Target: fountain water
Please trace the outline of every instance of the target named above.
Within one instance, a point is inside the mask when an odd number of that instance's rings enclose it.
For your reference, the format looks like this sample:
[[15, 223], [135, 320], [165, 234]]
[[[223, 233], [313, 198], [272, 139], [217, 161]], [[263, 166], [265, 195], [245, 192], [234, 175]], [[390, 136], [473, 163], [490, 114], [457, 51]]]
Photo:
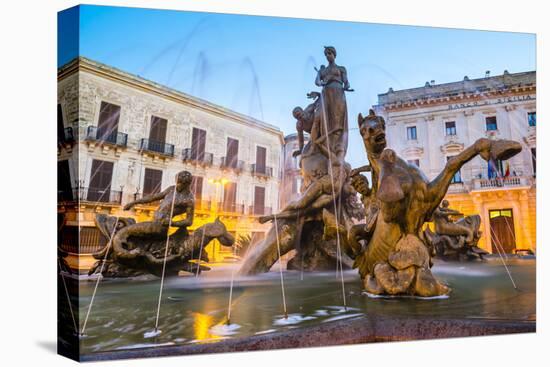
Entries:
[[[174, 209], [175, 200], [178, 192], [174, 189], [172, 193], [172, 198], [168, 223], [168, 226], [166, 234], [166, 239], [162, 270], [161, 277], [157, 307], [156, 317], [155, 322], [155, 326], [153, 331], [144, 333], [144, 337], [147, 338], [153, 337], [159, 335], [161, 332], [158, 327], [162, 297], [164, 282], [166, 267], [166, 261], [168, 257], [168, 252], [170, 237], [170, 228], [172, 224]], [[200, 269], [200, 263], [198, 267]], [[201, 245], [202, 247], [202, 240]]]

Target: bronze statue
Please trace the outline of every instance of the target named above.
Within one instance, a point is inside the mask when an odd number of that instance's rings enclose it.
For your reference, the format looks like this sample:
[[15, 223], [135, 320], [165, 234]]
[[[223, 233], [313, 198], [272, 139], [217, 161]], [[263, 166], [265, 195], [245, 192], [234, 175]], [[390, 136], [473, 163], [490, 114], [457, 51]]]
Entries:
[[337, 65], [335, 61], [337, 53], [335, 48], [331, 46], [326, 46], [324, 52], [328, 65], [326, 66], [322, 65], [317, 72], [317, 76], [315, 82], [316, 85], [322, 87], [321, 98], [321, 128], [323, 131], [320, 136], [328, 136], [329, 142], [325, 144], [333, 155], [332, 160], [343, 162], [347, 151], [348, 139], [348, 129], [347, 106], [345, 94], [346, 91], [354, 91], [350, 87], [345, 67]]
[[[354, 219], [360, 219], [362, 210], [350, 180], [350, 167], [344, 160], [348, 142], [347, 110], [345, 92], [352, 91], [349, 86], [346, 69], [335, 64], [336, 50], [332, 47], [325, 47], [325, 55], [329, 64], [317, 70], [316, 85], [322, 87], [321, 93], [313, 92], [308, 94], [308, 98], [316, 98], [315, 102], [303, 109], [298, 107], [293, 110], [293, 116], [298, 120], [297, 127], [300, 145], [294, 156], [301, 155], [300, 166], [304, 185], [303, 193], [299, 199], [291, 203], [279, 213], [258, 218], [262, 222], [273, 221], [273, 226], [263, 241], [256, 244], [248, 251], [240, 270], [240, 275], [245, 275], [268, 271], [278, 259], [277, 244], [282, 255], [295, 248], [298, 252], [287, 264], [288, 269], [313, 270], [335, 269], [337, 261], [342, 260], [342, 268], [351, 268], [353, 251], [344, 239], [349, 228], [353, 227]], [[311, 133], [311, 140], [303, 147], [303, 131]], [[342, 256], [338, 256], [337, 245], [340, 241], [342, 247]]]
[[296, 124], [297, 136], [298, 134], [299, 149], [293, 152], [293, 157], [296, 157], [301, 154], [304, 148], [304, 132], [310, 133], [310, 140], [316, 143], [320, 138], [321, 129], [320, 126], [321, 121], [320, 118], [320, 93], [316, 92], [311, 92], [307, 94], [307, 98], [313, 98], [316, 100], [304, 109], [300, 107], [295, 107], [292, 112], [293, 117], [297, 120]]
[[[153, 221], [136, 223], [133, 218], [116, 218], [100, 214], [96, 215], [96, 225], [107, 239], [112, 236], [112, 246], [107, 246], [93, 256], [99, 260], [89, 273], [96, 272], [101, 269], [101, 262], [107, 256], [108, 267], [103, 266], [103, 275], [117, 277], [133, 276], [150, 273], [159, 276], [163, 265], [166, 260], [166, 274], [176, 274], [180, 271], [187, 271], [191, 272], [209, 269], [205, 267], [197, 269], [199, 265], [190, 261], [194, 259], [208, 261], [208, 257], [204, 251], [199, 255], [201, 249], [214, 239], [218, 239], [223, 246], [233, 246], [234, 238], [226, 229], [224, 224], [218, 219], [199, 228], [190, 236], [187, 227], [192, 226], [194, 215], [194, 196], [190, 190], [191, 174], [185, 170], [176, 174], [176, 185], [171, 186], [160, 193], [151, 195], [127, 204], [124, 209], [129, 211], [134, 205], [153, 202], [161, 200], [159, 207], [154, 214]], [[176, 231], [169, 236], [168, 245], [167, 240], [169, 227], [177, 227]], [[171, 218], [184, 214], [186, 218], [179, 220], [171, 220]], [[168, 246], [167, 255], [165, 260], [166, 246]]]
[[442, 172], [434, 180], [429, 181], [416, 165], [410, 164], [398, 157], [394, 151], [386, 148], [384, 119], [371, 110], [366, 118], [359, 114], [358, 119], [359, 129], [365, 145], [370, 165], [353, 171], [352, 175], [359, 175], [359, 171], [369, 170], [372, 174], [372, 186], [366, 191], [364, 187], [365, 177], [352, 179], [352, 183], [361, 194], [369, 196], [362, 199], [372, 207], [366, 207], [367, 223], [374, 221], [374, 225], [365, 227], [362, 231], [355, 231], [358, 237], [351, 240], [362, 244], [363, 251], [355, 258], [354, 267], [358, 268], [366, 290], [370, 294], [405, 295], [413, 295], [427, 297], [449, 294], [450, 289], [435, 278], [431, 272], [432, 261], [428, 245], [422, 234], [422, 226], [430, 219], [445, 195], [455, 173], [466, 163], [478, 155], [485, 159], [508, 159], [521, 151], [521, 145], [515, 141], [481, 139], [448, 161]]
[[[461, 213], [455, 210], [449, 208], [449, 201], [443, 200], [440, 207], [435, 210], [433, 214], [433, 221], [435, 225], [435, 233], [433, 233], [429, 227], [425, 229], [424, 235], [428, 244], [433, 250], [436, 256], [445, 259], [454, 259], [458, 260], [465, 259], [482, 259], [488, 252], [478, 247], [477, 244], [481, 236], [479, 229], [481, 220], [479, 215], [465, 216]], [[457, 221], [451, 220], [453, 216], [464, 217]]]

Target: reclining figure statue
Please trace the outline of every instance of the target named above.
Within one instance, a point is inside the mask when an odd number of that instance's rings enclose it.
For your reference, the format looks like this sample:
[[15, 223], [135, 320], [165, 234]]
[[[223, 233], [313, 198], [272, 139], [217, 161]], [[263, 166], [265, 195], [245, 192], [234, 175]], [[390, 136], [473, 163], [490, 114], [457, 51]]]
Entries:
[[[354, 267], [358, 268], [366, 291], [371, 294], [380, 295], [410, 295], [428, 297], [445, 295], [450, 292], [450, 288], [436, 279], [430, 270], [432, 265], [429, 245], [423, 235], [422, 228], [425, 222], [429, 221], [444, 197], [455, 173], [465, 164], [479, 154], [484, 160], [497, 159], [506, 160], [520, 152], [522, 146], [515, 141], [481, 139], [449, 160], [441, 173], [430, 182], [419, 168], [402, 160], [392, 149], [386, 149], [385, 120], [370, 110], [369, 115], [364, 117], [359, 113], [358, 122], [370, 165], [352, 171], [352, 184], [361, 195], [366, 206], [367, 225], [352, 228], [349, 232], [351, 247], [359, 250], [359, 254], [355, 256]], [[367, 178], [358, 173], [367, 170], [372, 174], [372, 184], [370, 188], [365, 186]]]
[[[464, 216], [463, 214], [455, 210], [449, 208], [449, 201], [443, 200], [440, 207], [435, 210], [433, 214], [433, 221], [435, 225], [435, 233], [433, 233], [429, 227], [425, 229], [424, 234], [426, 241], [437, 257], [444, 259], [453, 259], [457, 260], [468, 259], [482, 259], [488, 252], [478, 247], [477, 244], [481, 236], [481, 232], [479, 230], [481, 219], [479, 215]], [[451, 220], [451, 216], [459, 216], [464, 218], [455, 221]]]
[[[208, 258], [204, 249], [212, 240], [217, 239], [223, 246], [233, 246], [234, 238], [219, 219], [198, 228], [190, 236], [187, 227], [192, 225], [194, 216], [194, 196], [190, 190], [191, 174], [185, 170], [176, 174], [176, 185], [171, 186], [160, 193], [151, 195], [127, 204], [124, 209], [128, 210], [137, 204], [143, 204], [161, 200], [159, 208], [155, 211], [153, 221], [135, 223], [134, 218], [117, 218], [101, 214], [96, 215], [96, 225], [107, 239], [112, 238], [112, 244], [92, 255], [98, 260], [89, 272], [91, 274], [100, 272], [103, 268], [102, 275], [109, 277], [126, 277], [147, 274], [161, 275], [164, 262], [166, 261], [165, 275], [177, 275], [179, 271], [195, 272], [210, 269], [200, 264], [200, 260], [208, 262]], [[170, 227], [177, 227], [176, 231], [170, 235], [167, 245], [167, 236]], [[185, 214], [185, 219], [175, 220], [171, 218]], [[102, 266], [103, 259], [107, 262]]]

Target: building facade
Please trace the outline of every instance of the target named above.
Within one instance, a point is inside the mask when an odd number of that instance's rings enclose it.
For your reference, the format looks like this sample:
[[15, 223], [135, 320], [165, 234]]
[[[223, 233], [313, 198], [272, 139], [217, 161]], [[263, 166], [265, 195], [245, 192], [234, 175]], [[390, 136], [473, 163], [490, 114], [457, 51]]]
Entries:
[[448, 159], [457, 154], [480, 138], [517, 140], [524, 147], [521, 153], [507, 161], [498, 161], [490, 164], [477, 157], [466, 164], [455, 176], [446, 196], [452, 207], [466, 214], [480, 214], [482, 221], [480, 246], [493, 253], [502, 250], [510, 254], [520, 249], [536, 250], [536, 71], [510, 74], [506, 70], [503, 75], [473, 79], [465, 77], [463, 81], [443, 84], [427, 83], [422, 87], [396, 91], [390, 88], [388, 92], [378, 96], [378, 105], [374, 106], [375, 111], [386, 119], [387, 144], [410, 163], [418, 165], [430, 180], [434, 178], [444, 167]]
[[[289, 203], [299, 198], [301, 192], [303, 179], [302, 179], [300, 167], [300, 156], [294, 157], [293, 153], [299, 149], [298, 135], [295, 133], [285, 136], [284, 145], [282, 157], [283, 157], [283, 168], [280, 193], [280, 207], [283, 208]], [[307, 144], [309, 140], [309, 135], [305, 133], [304, 144]]]
[[[159, 192], [174, 183], [176, 173], [185, 169], [192, 173], [196, 207], [192, 230], [219, 216], [234, 235], [250, 235], [255, 239], [263, 238], [270, 225], [257, 223], [257, 216], [270, 213], [278, 208], [281, 154], [284, 141], [282, 133], [277, 127], [85, 58], [79, 58], [58, 69], [58, 160], [59, 210], [66, 218], [61, 240], [63, 247], [80, 246], [79, 253], [90, 253], [105, 244], [94, 224], [95, 213], [108, 213], [119, 216], [133, 216], [139, 221], [150, 220], [156, 205], [138, 205], [131, 211], [121, 210], [125, 204], [137, 198]], [[232, 254], [215, 243], [207, 250], [212, 261], [223, 261]], [[73, 233], [78, 224], [80, 234]]]

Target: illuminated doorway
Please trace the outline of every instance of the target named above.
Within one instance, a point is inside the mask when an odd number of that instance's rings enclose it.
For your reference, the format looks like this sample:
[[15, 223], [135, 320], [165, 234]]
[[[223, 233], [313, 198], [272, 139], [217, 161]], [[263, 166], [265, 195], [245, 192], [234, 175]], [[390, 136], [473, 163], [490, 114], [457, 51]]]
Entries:
[[[489, 210], [490, 224], [491, 244], [493, 253], [497, 253], [502, 250], [506, 253], [514, 253], [516, 248], [515, 230], [514, 226], [513, 213], [513, 209], [502, 209], [498, 210]], [[498, 245], [502, 248], [497, 248]]]

